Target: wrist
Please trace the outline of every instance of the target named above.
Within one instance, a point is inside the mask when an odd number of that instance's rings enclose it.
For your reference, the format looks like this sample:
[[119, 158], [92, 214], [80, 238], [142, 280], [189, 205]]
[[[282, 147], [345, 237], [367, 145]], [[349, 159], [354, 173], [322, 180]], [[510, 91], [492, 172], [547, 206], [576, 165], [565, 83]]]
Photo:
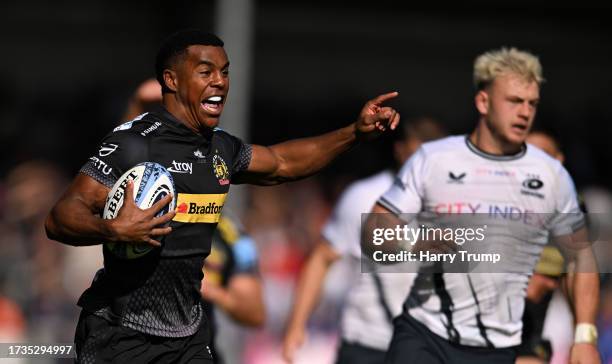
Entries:
[[353, 123], [343, 129], [344, 133], [348, 134], [348, 138], [350, 139], [350, 143], [353, 144], [359, 142], [360, 140], [361, 133], [358, 127], [358, 123], [357, 122], [353, 122]]
[[102, 219], [102, 233], [104, 237], [103, 239], [105, 243], [114, 242], [116, 242], [120, 239], [117, 239], [117, 232], [116, 227], [114, 221], [114, 219]]
[[597, 329], [595, 325], [591, 323], [578, 323], [576, 325], [574, 337], [574, 344], [583, 344], [583, 343], [595, 345], [597, 344], [598, 334]]

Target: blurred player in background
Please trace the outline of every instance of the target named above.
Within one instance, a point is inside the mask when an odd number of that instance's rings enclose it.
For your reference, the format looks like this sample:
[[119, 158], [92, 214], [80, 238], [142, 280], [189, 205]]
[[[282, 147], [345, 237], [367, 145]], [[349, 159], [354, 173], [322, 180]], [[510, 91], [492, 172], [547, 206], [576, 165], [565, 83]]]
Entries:
[[211, 362], [209, 323], [205, 316], [200, 293], [203, 261], [210, 253], [213, 235], [222, 209], [197, 209], [185, 211], [171, 211], [161, 217], [154, 217], [173, 197], [167, 196], [148, 209], [140, 210], [133, 201], [133, 182], [125, 187], [125, 200], [116, 218], [107, 220], [100, 218], [110, 189], [122, 174], [140, 162], [156, 162], [173, 170], [178, 205], [193, 206], [223, 205], [231, 183], [273, 185], [313, 175], [360, 140], [377, 136], [388, 129], [395, 129], [399, 122], [399, 113], [383, 103], [399, 95], [395, 92], [382, 95], [366, 103], [355, 122], [343, 128], [320, 136], [289, 141], [268, 147], [248, 144], [217, 128], [229, 90], [229, 62], [221, 40], [214, 35], [196, 30], [176, 32], [164, 41], [156, 57], [156, 76], [162, 87], [163, 110], [147, 113], [117, 127], [104, 138], [101, 144], [48, 215], [45, 226], [49, 237], [69, 245], [78, 246], [106, 243], [145, 244], [155, 248], [141, 258], [125, 261], [104, 248], [104, 268], [97, 273], [90, 288], [85, 291], [78, 303], [83, 309], [76, 332], [76, 352], [80, 362], [112, 361], [125, 362], [186, 362], [190, 361]]
[[[317, 244], [305, 263], [297, 285], [292, 313], [289, 319], [283, 345], [283, 356], [287, 362], [292, 362], [305, 339], [308, 319], [318, 303], [325, 277], [332, 265], [342, 258], [350, 259], [353, 271], [358, 276], [349, 290], [349, 295], [342, 312], [341, 334], [342, 342], [337, 355], [337, 364], [373, 364], [382, 363], [392, 334], [392, 319], [401, 312], [401, 305], [410, 287], [412, 274], [360, 274], [361, 249], [360, 244], [361, 214], [369, 212], [378, 197], [391, 186], [396, 170], [385, 170], [375, 175], [358, 181], [349, 186], [341, 197]], [[397, 168], [425, 142], [445, 136], [443, 129], [436, 121], [430, 118], [418, 118], [407, 122], [403, 122], [394, 135], [396, 139], [393, 146], [393, 153]]]
[[242, 231], [238, 223], [224, 214], [220, 219], [216, 230], [213, 236], [212, 249], [204, 264], [204, 278], [201, 291], [204, 302], [205, 311], [211, 322], [212, 340], [212, 350], [215, 364], [224, 363], [222, 354], [217, 350], [214, 344], [215, 336], [218, 326], [214, 311], [220, 309], [238, 323], [245, 326], [254, 327], [261, 327], [265, 321], [265, 308], [263, 298], [261, 280], [259, 275], [257, 253], [255, 242]]
[[[385, 227], [403, 226], [402, 214], [447, 211], [451, 213], [490, 216], [491, 211], [518, 210], [522, 215], [533, 212], [550, 214], [547, 224], [517, 225], [508, 214], [495, 214], [496, 220], [490, 221], [493, 233], [486, 237], [487, 248], [493, 247], [508, 255], [502, 264], [512, 264], [501, 274], [481, 273], [450, 274], [441, 269], [442, 265], [433, 265], [433, 270], [420, 271], [405, 302], [403, 314], [394, 321], [394, 334], [385, 362], [391, 364], [412, 361], [422, 363], [514, 363], [516, 359], [515, 347], [521, 343], [523, 308], [529, 278], [543, 247], [551, 237], [563, 247], [572, 267], [582, 267], [582, 271], [568, 274], [571, 298], [577, 323], [575, 341], [571, 351], [571, 361], [577, 363], [599, 363], [595, 319], [599, 297], [599, 281], [593, 254], [588, 244], [579, 244], [587, 241], [585, 225], [571, 177], [559, 162], [537, 148], [531, 148], [524, 144], [538, 108], [540, 84], [543, 80], [540, 62], [534, 55], [514, 48], [504, 48], [483, 53], [474, 62], [475, 105], [480, 116], [475, 129], [470, 135], [455, 136], [424, 144], [403, 166], [393, 186], [378, 199], [367, 226], [381, 221]], [[420, 241], [415, 247], [426, 250], [437, 248], [456, 251], [456, 244], [452, 241]], [[394, 253], [400, 249], [396, 240], [380, 246], [386, 251]], [[372, 252], [372, 240], [370, 236], [362, 241], [364, 252]]]

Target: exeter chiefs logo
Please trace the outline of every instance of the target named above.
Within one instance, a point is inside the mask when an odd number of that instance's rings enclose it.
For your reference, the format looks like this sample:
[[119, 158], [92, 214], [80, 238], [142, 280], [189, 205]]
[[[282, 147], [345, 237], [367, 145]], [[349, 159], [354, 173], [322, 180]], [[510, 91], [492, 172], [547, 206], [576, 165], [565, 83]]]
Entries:
[[226, 185], [230, 183], [229, 178], [229, 172], [226, 164], [222, 158], [216, 153], [213, 158], [213, 163], [212, 163], [214, 171], [216, 177], [219, 181], [220, 185]]

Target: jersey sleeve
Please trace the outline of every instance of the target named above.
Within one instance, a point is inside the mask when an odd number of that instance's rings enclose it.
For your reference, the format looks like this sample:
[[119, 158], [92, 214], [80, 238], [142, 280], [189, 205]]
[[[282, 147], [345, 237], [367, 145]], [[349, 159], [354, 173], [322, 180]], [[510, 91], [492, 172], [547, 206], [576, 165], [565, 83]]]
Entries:
[[247, 235], [242, 235], [232, 246], [232, 251], [235, 263], [233, 274], [243, 274], [258, 275], [258, 256], [256, 246], [254, 240]]
[[423, 183], [425, 176], [426, 157], [424, 149], [422, 147], [407, 160], [395, 178], [392, 186], [378, 199], [378, 203], [397, 215], [404, 213], [416, 213], [420, 211], [422, 207], [422, 201], [424, 196]]
[[233, 176], [238, 173], [247, 169], [250, 163], [252, 156], [252, 146], [243, 142], [240, 138], [234, 136], [226, 133], [229, 138], [230, 142], [232, 146], [232, 158], [231, 175]]
[[361, 252], [360, 243], [361, 219], [361, 214], [370, 212], [372, 208], [372, 204], [364, 205], [364, 198], [361, 194], [358, 187], [352, 185], [343, 193], [335, 207], [329, 219], [323, 229], [322, 234], [324, 238], [332, 247], [335, 251], [341, 255], [353, 254], [359, 256]]
[[585, 216], [581, 209], [574, 184], [569, 174], [564, 167], [560, 167], [559, 176], [557, 180], [555, 204], [555, 212], [551, 220], [549, 229], [552, 236], [560, 236], [570, 234], [585, 226]]
[[137, 164], [147, 160], [148, 152], [148, 143], [146, 138], [138, 134], [128, 131], [119, 130], [109, 133], [101, 142], [95, 152], [81, 168], [80, 173], [87, 175], [104, 185], [111, 188], [117, 179], [126, 171]]

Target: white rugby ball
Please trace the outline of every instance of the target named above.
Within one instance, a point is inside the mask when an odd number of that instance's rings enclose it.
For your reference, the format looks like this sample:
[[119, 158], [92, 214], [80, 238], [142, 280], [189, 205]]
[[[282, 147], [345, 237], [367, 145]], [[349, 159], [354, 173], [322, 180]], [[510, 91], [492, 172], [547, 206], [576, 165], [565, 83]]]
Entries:
[[[114, 184], [107, 197], [102, 217], [105, 219], [114, 219], [123, 205], [125, 192], [129, 179], [133, 180], [133, 192], [135, 204], [141, 209], [147, 209], [170, 193], [173, 197], [171, 202], [159, 211], [156, 216], [160, 216], [175, 209], [176, 203], [176, 192], [172, 176], [166, 168], [157, 163], [151, 162], [145, 162], [137, 165], [124, 173]], [[154, 248], [146, 244], [112, 243], [106, 243], [105, 247], [116, 256], [123, 259], [133, 259], [138, 258], [150, 252]]]

